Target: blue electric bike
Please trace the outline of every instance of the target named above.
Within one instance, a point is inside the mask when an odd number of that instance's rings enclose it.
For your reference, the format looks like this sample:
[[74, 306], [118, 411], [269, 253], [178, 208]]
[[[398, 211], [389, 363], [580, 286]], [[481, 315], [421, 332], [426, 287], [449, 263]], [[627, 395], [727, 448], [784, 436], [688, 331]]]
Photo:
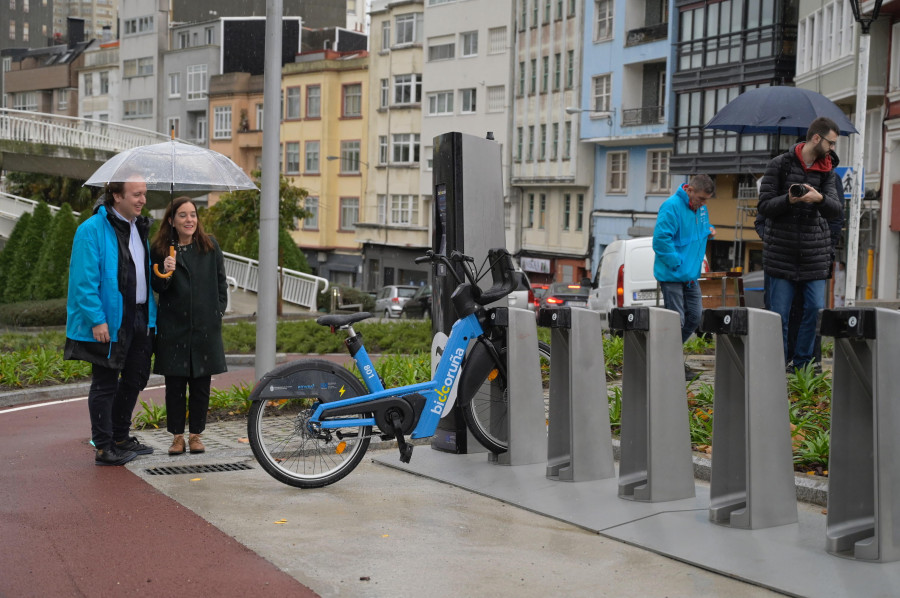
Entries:
[[[248, 422], [249, 441], [257, 461], [274, 479], [299, 488], [315, 488], [335, 483], [351, 472], [361, 461], [374, 434], [385, 440], [396, 439], [402, 462], [409, 462], [414, 447], [406, 440], [432, 437], [442, 416], [452, 407], [454, 389], [466, 423], [475, 438], [491, 452], [502, 453], [508, 449], [508, 402], [505, 354], [505, 329], [491, 324], [493, 311], [484, 307], [511, 293], [516, 287], [514, 265], [506, 249], [489, 250], [488, 263], [494, 284], [485, 292], [478, 285], [479, 273], [474, 270], [472, 258], [453, 251], [450, 258], [430, 251], [415, 262], [442, 262], [459, 282], [450, 300], [460, 318], [454, 323], [431, 381], [386, 390], [353, 324], [372, 316], [368, 312], [318, 317], [318, 324], [348, 331], [344, 342], [362, 374], [363, 382], [343, 366], [321, 359], [302, 359], [279, 367], [264, 375], [254, 388]], [[541, 359], [549, 371], [549, 347], [540, 342]], [[466, 280], [458, 276], [455, 264], [460, 264]]]

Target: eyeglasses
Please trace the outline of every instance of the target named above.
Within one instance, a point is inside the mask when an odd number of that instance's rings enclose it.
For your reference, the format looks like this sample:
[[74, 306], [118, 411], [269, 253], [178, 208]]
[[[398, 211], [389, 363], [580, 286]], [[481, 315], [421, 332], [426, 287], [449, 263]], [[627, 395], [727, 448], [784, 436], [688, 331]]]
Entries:
[[834, 148], [835, 147], [837, 142], [837, 138], [833, 140], [826, 138], [821, 138], [828, 143], [830, 148]]

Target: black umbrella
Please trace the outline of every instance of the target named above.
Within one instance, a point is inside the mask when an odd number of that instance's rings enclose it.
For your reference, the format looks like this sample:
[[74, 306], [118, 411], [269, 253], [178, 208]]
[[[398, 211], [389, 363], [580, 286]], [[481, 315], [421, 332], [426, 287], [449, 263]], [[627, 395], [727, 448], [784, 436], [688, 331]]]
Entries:
[[828, 117], [838, 125], [840, 134], [846, 136], [858, 132], [848, 118], [839, 107], [826, 97], [814, 91], [790, 86], [771, 86], [748, 90], [727, 104], [706, 124], [705, 128], [723, 130], [749, 134], [775, 134], [805, 137], [810, 123], [818, 117]]

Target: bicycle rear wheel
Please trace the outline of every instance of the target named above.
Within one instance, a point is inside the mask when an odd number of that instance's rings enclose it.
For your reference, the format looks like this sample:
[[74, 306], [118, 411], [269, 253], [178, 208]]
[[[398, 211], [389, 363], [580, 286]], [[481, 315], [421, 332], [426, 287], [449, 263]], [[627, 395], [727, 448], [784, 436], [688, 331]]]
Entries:
[[[323, 360], [310, 359], [291, 363], [269, 372], [250, 397], [254, 400], [248, 418], [248, 437], [254, 456], [265, 471], [282, 483], [301, 488], [317, 488], [337, 482], [351, 472], [361, 461], [370, 443], [371, 427], [352, 427], [324, 430], [309, 424], [309, 420], [320, 401], [327, 402], [364, 395], [366, 391], [361, 382], [342, 366]], [[358, 415], [329, 418], [334, 420], [367, 417], [372, 415], [361, 411]]]
[[[462, 409], [464, 418], [472, 434], [485, 448], [495, 453], [505, 453], [509, 447], [509, 426], [508, 411], [509, 405], [508, 388], [499, 375], [498, 369], [494, 368], [487, 375], [485, 380]], [[538, 344], [544, 405], [545, 422], [549, 424], [549, 394], [550, 348], [548, 344], [539, 341]], [[505, 348], [501, 353], [501, 357], [505, 359]]]

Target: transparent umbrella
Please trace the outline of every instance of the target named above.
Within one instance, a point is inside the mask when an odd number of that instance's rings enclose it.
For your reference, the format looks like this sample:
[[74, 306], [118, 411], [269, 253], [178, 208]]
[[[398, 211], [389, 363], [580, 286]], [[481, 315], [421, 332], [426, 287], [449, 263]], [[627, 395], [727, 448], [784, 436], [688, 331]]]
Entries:
[[[170, 140], [162, 143], [134, 148], [117, 154], [99, 167], [84, 184], [88, 186], [104, 187], [110, 182], [126, 182], [130, 177], [140, 176], [145, 180], [147, 187], [147, 206], [152, 209], [166, 206], [177, 194], [195, 197], [213, 191], [232, 191], [250, 189], [258, 189], [248, 175], [229, 158], [214, 150]], [[154, 264], [154, 273], [166, 279], [172, 272], [161, 274]], [[174, 240], [169, 254], [174, 256]]]
[[100, 166], [85, 183], [86, 186], [104, 187], [110, 182], [123, 182], [131, 176], [139, 175], [146, 181], [148, 192], [169, 192], [168, 202], [174, 194], [197, 196], [213, 191], [231, 191], [257, 188], [248, 175], [229, 158], [216, 151], [172, 140], [166, 142], [135, 148], [119, 153]]

